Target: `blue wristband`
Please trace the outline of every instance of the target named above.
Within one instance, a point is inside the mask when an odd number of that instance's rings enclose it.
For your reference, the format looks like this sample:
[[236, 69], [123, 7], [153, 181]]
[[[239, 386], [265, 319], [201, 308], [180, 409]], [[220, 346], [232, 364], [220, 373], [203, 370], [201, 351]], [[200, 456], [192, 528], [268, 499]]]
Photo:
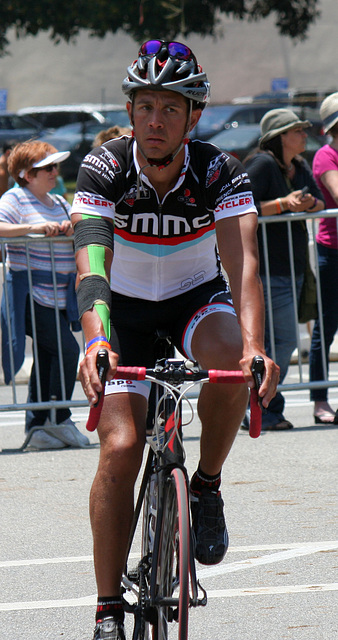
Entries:
[[107, 336], [99, 336], [94, 338], [87, 343], [86, 348], [87, 349], [92, 345], [96, 343], [96, 342], [103, 341], [107, 342], [108, 345], [110, 343], [106, 337]]

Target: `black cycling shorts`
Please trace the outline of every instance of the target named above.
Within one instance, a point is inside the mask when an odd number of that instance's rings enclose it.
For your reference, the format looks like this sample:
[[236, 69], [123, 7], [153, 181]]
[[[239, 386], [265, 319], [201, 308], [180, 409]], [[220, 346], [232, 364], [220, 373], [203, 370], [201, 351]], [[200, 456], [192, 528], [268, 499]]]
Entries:
[[148, 301], [112, 293], [111, 328], [111, 344], [113, 351], [119, 354], [119, 364], [127, 366], [140, 366], [151, 367], [155, 364], [156, 356], [156, 350], [155, 343], [157, 330], [165, 330], [170, 337], [173, 344], [186, 358], [194, 359], [190, 349], [191, 339], [195, 328], [200, 320], [207, 314], [222, 311], [235, 315], [230, 291], [227, 282], [219, 276], [213, 280], [203, 284], [185, 293], [163, 301]]

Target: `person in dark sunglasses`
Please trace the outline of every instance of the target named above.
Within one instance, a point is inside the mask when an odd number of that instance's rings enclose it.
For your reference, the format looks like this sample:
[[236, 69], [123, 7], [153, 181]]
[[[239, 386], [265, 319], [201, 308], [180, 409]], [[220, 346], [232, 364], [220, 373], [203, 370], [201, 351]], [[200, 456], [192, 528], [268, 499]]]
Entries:
[[[128, 98], [127, 108], [134, 133], [104, 143], [86, 156], [80, 168], [72, 210], [78, 278], [79, 311], [87, 345], [86, 355], [80, 366], [80, 378], [91, 407], [97, 400], [101, 386], [96, 369], [96, 354], [103, 344], [109, 352], [110, 366], [98, 431], [101, 447], [99, 466], [91, 492], [91, 514], [98, 595], [94, 640], [124, 640], [123, 609], [120, 588], [133, 509], [133, 487], [141, 463], [145, 437], [148, 388], [137, 382], [131, 386], [122, 381], [110, 385], [118, 364], [154, 366], [156, 330], [165, 327], [177, 349], [186, 357], [198, 361], [203, 368], [242, 369], [249, 386], [253, 386], [251, 367], [253, 356], [263, 356], [266, 371], [260, 391], [263, 405], [267, 406], [275, 393], [279, 375], [278, 367], [264, 354], [264, 304], [258, 270], [257, 214], [247, 173], [238, 160], [208, 143], [189, 140], [189, 133], [197, 123], [209, 99], [210, 84], [191, 50], [185, 44], [159, 40], [146, 41], [140, 48], [137, 60], [130, 65], [121, 89]], [[248, 395], [244, 385], [203, 385], [198, 407], [202, 427], [200, 463], [191, 481], [193, 527], [196, 535], [195, 556], [202, 564], [214, 564], [223, 560], [228, 544], [220, 487], [222, 466], [230, 450], [246, 408]], [[221, 262], [228, 276], [231, 289], [220, 268]]]
[[51, 173], [54, 169], [58, 169], [58, 164], [56, 163], [51, 163], [53, 164], [49, 164], [46, 166], [41, 167], [37, 169], [35, 170], [37, 171], [46, 171], [47, 173]]
[[[6, 248], [6, 278], [8, 294], [8, 310], [3, 296], [1, 311], [2, 345], [2, 362], [6, 385], [12, 381], [11, 355], [14, 361], [14, 375], [19, 371], [24, 361], [25, 351], [25, 335], [34, 338], [33, 361], [29, 384], [27, 401], [33, 408], [26, 411], [26, 435], [30, 435], [27, 446], [38, 449], [61, 449], [67, 446], [81, 447], [89, 444], [88, 438], [77, 429], [71, 418], [71, 412], [67, 406], [57, 410], [55, 423], [49, 410], [41, 409], [37, 406], [41, 401], [48, 402], [53, 395], [59, 400], [71, 399], [76, 379], [79, 354], [79, 346], [71, 329], [81, 330], [76, 314], [75, 283], [75, 260], [72, 242], [57, 242], [51, 245], [45, 238], [74, 235], [69, 216], [70, 205], [64, 198], [51, 195], [58, 175], [58, 165], [69, 157], [69, 151], [58, 152], [54, 146], [42, 141], [28, 141], [16, 144], [8, 158], [8, 170], [18, 185], [4, 193], [0, 200], [0, 235], [9, 239]], [[40, 241], [16, 244], [11, 242], [12, 238], [31, 235], [40, 236]], [[60, 344], [58, 338], [57, 323], [60, 329]], [[75, 304], [71, 307], [69, 303], [72, 299]], [[31, 292], [29, 285], [30, 278], [32, 282]], [[55, 292], [53, 277], [56, 283]], [[62, 361], [59, 355], [61, 349]]]

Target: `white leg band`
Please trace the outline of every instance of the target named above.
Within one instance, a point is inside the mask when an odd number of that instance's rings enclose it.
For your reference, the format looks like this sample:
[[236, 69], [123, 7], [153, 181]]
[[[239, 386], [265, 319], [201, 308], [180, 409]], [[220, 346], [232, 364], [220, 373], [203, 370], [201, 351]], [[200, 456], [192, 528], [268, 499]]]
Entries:
[[213, 313], [223, 312], [224, 313], [228, 313], [234, 316], [236, 316], [235, 310], [231, 303], [211, 303], [204, 306], [196, 312], [187, 325], [183, 337], [183, 347], [186, 354], [189, 359], [195, 360], [191, 351], [191, 344], [193, 335], [196, 328], [201, 321], [207, 316]]
[[149, 381], [121, 380], [123, 379], [115, 379], [106, 382], [105, 389], [105, 395], [108, 395], [118, 393], [135, 393], [139, 394], [143, 396], [148, 400], [149, 395], [150, 391], [151, 382]]

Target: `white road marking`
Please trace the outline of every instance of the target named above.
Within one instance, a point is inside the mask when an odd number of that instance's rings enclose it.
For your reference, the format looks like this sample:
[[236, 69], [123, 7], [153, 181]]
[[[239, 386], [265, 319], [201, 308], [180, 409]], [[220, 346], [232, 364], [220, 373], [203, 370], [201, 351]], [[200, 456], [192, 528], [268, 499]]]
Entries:
[[231, 589], [207, 591], [207, 595], [208, 599], [213, 598], [223, 598], [247, 596], [260, 595], [271, 595], [297, 593], [316, 593], [326, 591], [338, 591], [338, 583], [329, 583], [327, 584], [305, 585], [288, 585], [272, 587], [259, 587], [247, 589]]
[[[324, 542], [293, 543], [286, 545], [264, 545], [241, 547], [233, 547], [228, 551], [237, 552], [250, 552], [278, 550], [277, 553], [257, 558], [252, 558], [242, 561], [219, 565], [198, 571], [198, 578], [205, 578], [268, 564], [289, 560], [293, 558], [308, 555], [322, 551], [327, 551], [338, 548], [338, 541], [328, 541]], [[238, 589], [225, 589], [208, 591], [208, 598], [241, 597], [255, 595], [267, 595], [334, 591], [338, 590], [338, 583], [313, 583], [315, 584], [244, 588]], [[84, 597], [59, 600], [12, 602], [0, 603], [0, 611], [4, 612], [9, 611], [70, 607], [93, 606], [96, 602], [96, 594]], [[0, 568], [5, 568], [81, 562], [92, 562], [92, 556], [79, 556], [77, 557], [69, 557], [8, 561], [0, 562]], [[137, 553], [133, 553], [131, 557], [137, 557]]]
[[36, 609], [59, 608], [71, 607], [92, 606], [96, 604], [97, 600], [97, 595], [92, 595], [78, 598], [59, 600], [33, 601], [22, 602], [6, 603], [0, 603], [0, 611], [4, 612], [7, 611], [32, 610]]
[[[312, 546], [319, 543], [311, 541], [307, 542], [301, 543], [300, 542], [296, 543], [281, 544], [259, 545], [244, 546], [232, 547], [230, 546], [227, 553], [236, 552], [247, 552], [268, 551], [292, 549], [298, 549], [301, 547]], [[318, 544], [331, 544], [338, 545], [338, 541], [323, 541]]]
[[207, 578], [228, 573], [232, 573], [254, 567], [289, 560], [294, 558], [312, 554], [322, 551], [327, 551], [333, 549], [338, 549], [338, 541], [330, 541], [328, 542], [321, 542], [307, 543], [299, 546], [293, 549], [290, 549], [273, 554], [256, 558], [250, 558], [246, 560], [236, 562], [229, 564], [222, 564], [206, 568], [198, 571], [198, 578]]
[[[231, 589], [207, 591], [208, 599], [213, 598], [223, 598], [264, 595], [292, 594], [293, 593], [313, 593], [333, 591], [338, 591], [338, 583], [322, 583], [313, 585], [288, 585], [273, 587], [253, 587], [249, 589]], [[51, 608], [64, 608], [90, 606], [94, 606], [97, 601], [97, 595], [93, 595], [77, 598], [58, 600], [34, 601], [27, 601], [8, 603], [0, 603], [0, 612], [46, 609]]]
[[26, 559], [20, 560], [4, 561], [0, 562], [0, 568], [18, 567], [31, 566], [46, 565], [51, 564], [76, 563], [81, 562], [93, 562], [93, 556], [89, 554], [89, 556], [69, 557], [52, 558], [40, 559]]
[[[229, 564], [223, 564], [208, 568], [199, 570], [198, 575], [204, 575], [208, 577], [214, 569], [223, 569], [219, 573], [228, 572], [231, 570], [223, 571], [227, 568], [238, 567], [249, 568], [258, 564], [265, 564], [295, 557], [332, 549], [338, 549], [338, 541], [323, 541], [318, 542], [294, 543], [229, 547], [228, 554], [230, 553], [268, 551], [282, 551], [283, 554], [275, 554]], [[44, 565], [55, 564], [89, 562], [93, 561], [93, 555], [88, 555], [84, 556], [76, 556], [66, 557], [31, 559], [0, 561], [0, 569], [3, 568]], [[140, 556], [138, 552], [133, 552], [128, 556], [132, 559], [136, 559]], [[292, 550], [297, 550], [295, 554]]]

